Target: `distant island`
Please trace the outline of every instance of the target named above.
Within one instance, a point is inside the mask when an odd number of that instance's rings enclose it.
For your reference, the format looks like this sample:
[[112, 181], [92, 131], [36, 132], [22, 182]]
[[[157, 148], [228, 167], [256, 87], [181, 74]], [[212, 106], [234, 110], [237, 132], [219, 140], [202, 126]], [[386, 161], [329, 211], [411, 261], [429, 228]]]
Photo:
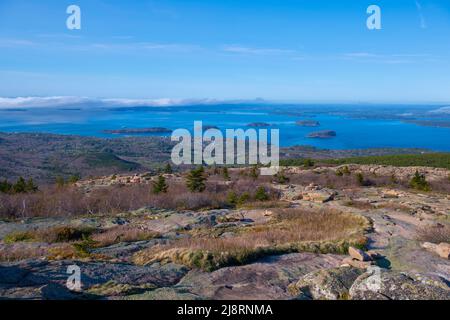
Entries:
[[325, 130], [323, 131], [319, 131], [310, 133], [307, 137], [310, 138], [321, 138], [319, 139], [331, 138], [335, 137], [337, 135], [335, 131], [329, 130]]
[[247, 127], [267, 127], [272, 126], [268, 123], [262, 122], [255, 122], [253, 123], [247, 124]]
[[104, 133], [111, 134], [135, 134], [156, 133], [170, 133], [173, 131], [171, 130], [166, 128], [160, 127], [153, 127], [149, 128], [128, 128], [113, 130], [105, 130], [101, 131]]
[[421, 126], [429, 127], [446, 128], [450, 128], [450, 121], [442, 121], [424, 120], [411, 120], [409, 121], [403, 121], [406, 123], [415, 124]]
[[309, 127], [316, 127], [320, 126], [320, 122], [312, 120], [300, 120], [296, 122], [297, 127], [298, 126]]
[[202, 127], [203, 129], [203, 131], [208, 131], [206, 130], [214, 129], [218, 130], [220, 129], [216, 126], [212, 125], [207, 125]]

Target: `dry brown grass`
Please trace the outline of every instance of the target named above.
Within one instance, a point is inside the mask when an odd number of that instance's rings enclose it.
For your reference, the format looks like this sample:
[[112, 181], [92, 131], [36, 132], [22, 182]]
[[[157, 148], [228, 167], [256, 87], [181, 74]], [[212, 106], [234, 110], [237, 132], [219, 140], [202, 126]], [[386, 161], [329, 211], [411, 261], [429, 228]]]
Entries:
[[411, 208], [406, 205], [395, 202], [385, 202], [377, 205], [377, 208], [389, 209], [392, 210], [405, 212], [407, 213], [411, 211]]
[[[167, 245], [159, 246], [139, 252], [134, 257], [134, 261], [139, 264], [143, 264], [160, 261], [166, 262], [171, 261], [185, 264], [191, 267], [197, 267], [209, 270], [213, 270], [224, 266], [244, 264], [266, 255], [301, 251], [345, 253], [349, 245], [360, 246], [365, 244], [364, 230], [370, 226], [365, 218], [359, 216], [329, 211], [322, 211], [316, 212], [297, 209], [279, 209], [275, 215], [275, 219], [272, 223], [250, 227], [232, 229], [236, 236], [228, 238], [214, 237], [207, 237], [202, 233], [195, 233], [202, 236], [197, 236], [181, 239]], [[212, 236], [216, 232], [211, 232]]]
[[23, 243], [18, 243], [14, 244], [6, 244], [0, 245], [0, 262], [10, 262], [28, 259], [34, 259], [41, 258], [46, 256], [48, 252], [48, 248], [40, 246], [30, 246]]
[[123, 242], [134, 242], [138, 241], [149, 240], [161, 236], [156, 232], [143, 229], [136, 226], [119, 226], [112, 228], [96, 233], [91, 236], [92, 241], [94, 242], [96, 247], [103, 247], [111, 245], [116, 243]]
[[437, 244], [444, 242], [445, 243], [450, 243], [450, 225], [446, 224], [436, 224], [438, 225], [428, 226], [422, 227], [417, 230], [417, 239], [420, 241], [429, 242]]
[[350, 200], [346, 202], [345, 201], [344, 205], [354, 208], [362, 210], [370, 210], [375, 208], [375, 206], [370, 203], [366, 201], [352, 200]]
[[9, 244], [17, 242], [38, 242], [53, 243], [72, 242], [81, 240], [89, 236], [93, 231], [93, 229], [87, 228], [77, 228], [69, 226], [60, 226], [44, 229], [40, 229], [21, 232], [16, 232], [6, 235], [4, 239], [3, 239], [5, 243]]

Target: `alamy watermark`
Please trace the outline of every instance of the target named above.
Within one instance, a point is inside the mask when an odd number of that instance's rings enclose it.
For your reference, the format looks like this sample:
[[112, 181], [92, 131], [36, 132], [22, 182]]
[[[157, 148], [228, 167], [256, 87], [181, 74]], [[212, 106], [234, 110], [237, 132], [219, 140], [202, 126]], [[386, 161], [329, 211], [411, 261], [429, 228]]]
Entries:
[[81, 270], [79, 266], [75, 265], [69, 265], [67, 269], [67, 274], [69, 274], [69, 276], [66, 282], [66, 286], [70, 291], [81, 292], [82, 288], [81, 277]]
[[69, 30], [81, 30], [81, 8], [77, 5], [71, 5], [67, 7], [66, 12], [69, 16], [66, 21], [66, 25]]
[[192, 137], [191, 132], [186, 129], [178, 129], [173, 132], [171, 138], [172, 142], [178, 142], [172, 150], [171, 157], [172, 162], [176, 165], [188, 164], [227, 165], [257, 165], [270, 166], [261, 168], [261, 175], [274, 175], [278, 173], [279, 169], [279, 129], [246, 129], [225, 129], [225, 137], [220, 129], [212, 128], [204, 130], [202, 121], [194, 121], [194, 136]]
[[[73, 4], [67, 7], [66, 12], [69, 16], [66, 21], [66, 25], [69, 30], [81, 30], [81, 10], [80, 6]], [[366, 25], [369, 30], [381, 30], [381, 8], [377, 5], [372, 4], [367, 8], [366, 13], [370, 15], [367, 19]]]

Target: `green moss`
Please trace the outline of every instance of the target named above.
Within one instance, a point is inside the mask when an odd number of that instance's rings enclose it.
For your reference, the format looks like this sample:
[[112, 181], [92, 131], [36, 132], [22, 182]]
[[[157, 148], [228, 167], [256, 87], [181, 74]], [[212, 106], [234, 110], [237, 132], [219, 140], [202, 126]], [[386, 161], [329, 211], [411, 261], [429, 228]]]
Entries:
[[5, 236], [3, 240], [6, 244], [10, 244], [18, 242], [30, 242], [35, 240], [34, 235], [30, 232], [15, 232]]

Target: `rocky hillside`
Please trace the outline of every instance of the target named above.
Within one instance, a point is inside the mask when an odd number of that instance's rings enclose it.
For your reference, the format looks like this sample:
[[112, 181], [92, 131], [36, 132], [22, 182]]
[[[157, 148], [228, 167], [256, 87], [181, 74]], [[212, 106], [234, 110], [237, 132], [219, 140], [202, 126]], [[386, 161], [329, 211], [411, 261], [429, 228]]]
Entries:
[[[190, 210], [161, 209], [149, 207], [112, 214], [95, 214], [73, 217], [67, 216], [31, 218], [0, 221], [0, 297], [27, 299], [303, 299], [450, 299], [450, 194], [433, 191], [424, 192], [396, 185], [345, 185], [329, 182], [332, 176], [337, 177], [344, 170], [343, 176], [373, 175], [409, 179], [420, 169], [432, 183], [448, 177], [449, 171], [429, 168], [400, 168], [356, 165], [335, 167], [321, 167], [312, 169], [288, 168], [283, 173], [290, 182], [271, 181], [271, 187], [280, 194], [276, 201], [264, 200], [216, 209]], [[89, 193], [116, 185], [136, 185], [151, 186], [156, 177], [149, 175], [120, 175], [78, 182], [77, 187]], [[74, 265], [80, 267], [82, 286], [80, 290], [69, 290], [66, 285], [68, 267]], [[184, 175], [165, 175], [169, 184], [183, 181]], [[234, 177], [245, 177], [234, 169], [230, 171], [231, 181], [223, 181], [229, 185], [237, 183]], [[310, 177], [323, 176], [325, 170], [334, 172], [321, 182]]]

